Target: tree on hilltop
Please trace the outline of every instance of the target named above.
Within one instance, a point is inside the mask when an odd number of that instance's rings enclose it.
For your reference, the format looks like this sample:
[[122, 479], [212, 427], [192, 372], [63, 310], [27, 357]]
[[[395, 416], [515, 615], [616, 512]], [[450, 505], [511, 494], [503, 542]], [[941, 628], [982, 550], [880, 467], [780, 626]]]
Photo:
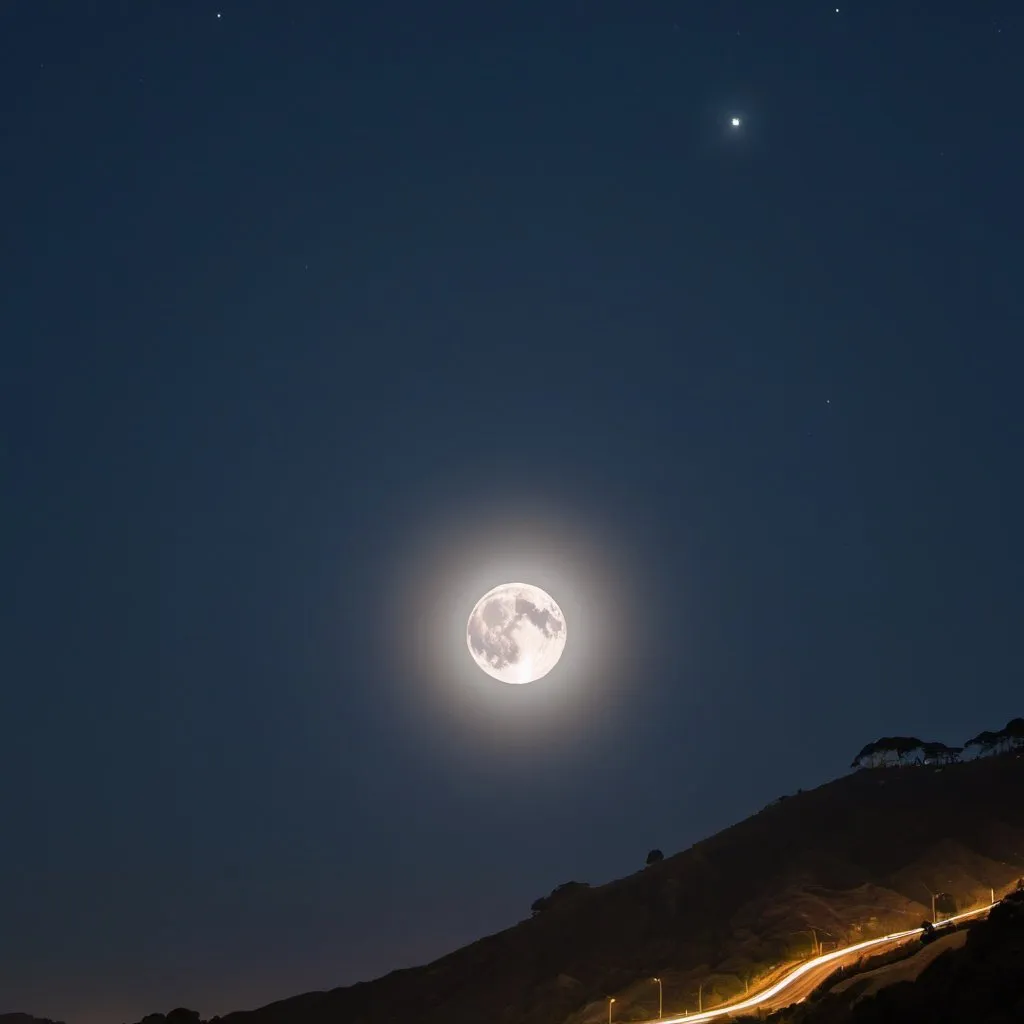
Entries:
[[1006, 737], [1011, 749], [1024, 746], [1024, 718], [1019, 717], [1009, 721], [1002, 732]]
[[850, 768], [875, 767], [878, 753], [876, 742], [868, 742], [855, 757], [851, 763]]
[[966, 742], [965, 747], [970, 748], [976, 748], [979, 756], [1006, 753], [1024, 747], [1024, 718], [1015, 718], [1010, 720], [1004, 728], [996, 732], [985, 730]]
[[913, 737], [902, 736], [894, 738], [894, 749], [899, 763], [904, 763], [908, 755], [919, 749], [923, 748], [924, 744], [920, 739]]
[[995, 749], [999, 741], [999, 734], [986, 730], [965, 742], [965, 748], [977, 748], [978, 755], [983, 756], [989, 754]]
[[853, 760], [851, 767], [877, 767], [889, 764], [894, 760], [896, 764], [903, 764], [907, 755], [924, 746], [923, 741], [916, 737], [896, 736], [894, 737], [883, 737], [872, 743], [867, 744]]
[[[867, 744], [860, 750], [851, 763], [850, 768], [874, 768], [893, 765], [920, 764], [949, 764], [958, 762], [965, 749], [975, 751], [978, 756], [1005, 753], [1017, 750], [1024, 750], [1024, 718], [1019, 717], [1010, 720], [1005, 727], [997, 732], [986, 730], [966, 741], [962, 747], [950, 746], [940, 742], [926, 742], [914, 736], [886, 736]], [[910, 755], [919, 752], [911, 761]]]
[[921, 747], [925, 763], [932, 763], [947, 764], [959, 761], [959, 756], [963, 751], [964, 747], [950, 747], [940, 742], [925, 742]]
[[179, 1007], [172, 1010], [166, 1017], [166, 1024], [200, 1024], [200, 1012], [183, 1007]]
[[664, 855], [660, 849], [652, 849], [648, 854], [646, 858], [646, 865], [649, 866], [660, 862], [664, 860]]
[[547, 896], [538, 898], [531, 906], [531, 911], [533, 916], [548, 910], [554, 905], [562, 902], [569, 896], [590, 888], [589, 883], [573, 881], [569, 881], [558, 886]]

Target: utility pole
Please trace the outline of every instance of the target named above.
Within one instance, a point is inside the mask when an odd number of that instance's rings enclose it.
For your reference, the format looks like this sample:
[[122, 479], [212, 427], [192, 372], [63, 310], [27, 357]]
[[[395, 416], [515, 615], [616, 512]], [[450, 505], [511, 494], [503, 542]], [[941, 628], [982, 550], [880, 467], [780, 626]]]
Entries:
[[656, 977], [651, 980], [658, 984], [659, 992], [659, 1006], [658, 1019], [660, 1020], [663, 1015], [663, 989], [660, 977]]
[[936, 924], [936, 908], [935, 904], [936, 894], [926, 885], [922, 882], [921, 884], [926, 888], [930, 895], [931, 899], [931, 923]]
[[608, 1020], [609, 1024], [612, 1024], [612, 1007], [615, 1001], [616, 1001], [615, 997], [609, 997], [609, 1005]]
[[703, 1012], [702, 1003], [702, 993], [703, 983], [701, 983], [699, 987], [699, 1007], [698, 1012]]

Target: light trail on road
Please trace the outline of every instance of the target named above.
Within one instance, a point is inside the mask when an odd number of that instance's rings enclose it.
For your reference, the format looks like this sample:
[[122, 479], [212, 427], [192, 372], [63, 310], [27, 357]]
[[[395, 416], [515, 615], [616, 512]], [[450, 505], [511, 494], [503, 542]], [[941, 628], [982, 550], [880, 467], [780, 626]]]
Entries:
[[[845, 958], [852, 958], [869, 949], [906, 940], [922, 934], [924, 929], [919, 927], [858, 943], [814, 958], [800, 965], [779, 981], [761, 992], [742, 1001], [711, 1010], [661, 1018], [660, 1021], [650, 1021], [645, 1024], [689, 1024], [729, 1016], [737, 1016], [770, 1002], [793, 986], [808, 974], [828, 964], [834, 969]], [[955, 915], [936, 924], [940, 926], [986, 914], [998, 901], [981, 908]]]

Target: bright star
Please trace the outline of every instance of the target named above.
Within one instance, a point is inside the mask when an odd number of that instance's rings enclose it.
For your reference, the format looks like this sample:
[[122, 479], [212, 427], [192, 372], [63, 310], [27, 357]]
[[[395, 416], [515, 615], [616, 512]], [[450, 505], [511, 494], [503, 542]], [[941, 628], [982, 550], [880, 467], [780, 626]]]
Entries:
[[730, 123], [733, 128], [738, 128], [741, 124], [741, 119], [738, 117], [732, 117]]

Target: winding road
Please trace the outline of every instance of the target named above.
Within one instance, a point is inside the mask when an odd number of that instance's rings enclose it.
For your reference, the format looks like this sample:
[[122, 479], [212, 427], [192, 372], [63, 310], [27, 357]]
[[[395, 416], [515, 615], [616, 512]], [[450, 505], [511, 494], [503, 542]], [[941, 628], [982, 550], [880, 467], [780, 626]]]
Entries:
[[[662, 1018], [648, 1024], [688, 1024], [747, 1014], [759, 1009], [776, 1010], [802, 1001], [835, 970], [856, 963], [868, 950], [873, 955], [919, 937], [923, 928], [915, 928], [858, 943], [811, 959], [798, 966], [781, 979], [758, 993], [735, 1002], [706, 1011]], [[988, 914], [993, 904], [955, 915], [942, 921], [942, 925]]]

